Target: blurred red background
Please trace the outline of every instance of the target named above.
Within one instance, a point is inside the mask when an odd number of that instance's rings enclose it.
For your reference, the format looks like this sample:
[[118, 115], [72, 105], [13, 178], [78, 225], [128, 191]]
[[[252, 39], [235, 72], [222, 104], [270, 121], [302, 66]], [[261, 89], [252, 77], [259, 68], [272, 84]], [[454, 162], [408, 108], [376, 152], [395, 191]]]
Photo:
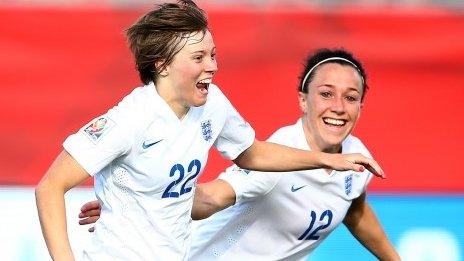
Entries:
[[[309, 52], [322, 47], [343, 47], [351, 51], [363, 61], [368, 73], [369, 90], [361, 118], [355, 132], [367, 145], [388, 175], [388, 180], [374, 180], [370, 187], [370, 191], [391, 192], [464, 192], [464, 182], [460, 177], [458, 163], [463, 161], [462, 147], [464, 91], [464, 15], [447, 9], [415, 8], [337, 6], [338, 9], [306, 6], [288, 8], [284, 5], [268, 5], [264, 8], [251, 8], [247, 6], [232, 6], [224, 7], [209, 5], [203, 7], [208, 12], [210, 24], [218, 50], [219, 72], [215, 80], [240, 112], [255, 128], [260, 139], [265, 139], [278, 127], [294, 123], [300, 114], [297, 104], [296, 88], [303, 61]], [[97, 8], [42, 8], [0, 7], [0, 119], [2, 123], [0, 134], [0, 162], [1, 168], [0, 185], [35, 185], [61, 149], [61, 144], [65, 137], [96, 116], [103, 113], [140, 83], [122, 32], [148, 8], [114, 8], [101, 6]], [[213, 178], [229, 163], [213, 152], [201, 182]]]

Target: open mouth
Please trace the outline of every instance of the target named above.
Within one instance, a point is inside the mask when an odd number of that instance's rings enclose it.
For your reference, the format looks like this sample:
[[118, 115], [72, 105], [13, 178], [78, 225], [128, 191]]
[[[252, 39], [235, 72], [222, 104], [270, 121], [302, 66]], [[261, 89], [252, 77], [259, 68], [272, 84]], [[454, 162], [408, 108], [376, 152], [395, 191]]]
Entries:
[[324, 116], [323, 120], [326, 125], [338, 127], [342, 127], [346, 125], [347, 121], [348, 120], [341, 119], [337, 119], [325, 117]]
[[207, 94], [208, 92], [209, 84], [211, 83], [211, 79], [204, 79], [196, 83], [196, 87], [199, 89], [202, 94]]

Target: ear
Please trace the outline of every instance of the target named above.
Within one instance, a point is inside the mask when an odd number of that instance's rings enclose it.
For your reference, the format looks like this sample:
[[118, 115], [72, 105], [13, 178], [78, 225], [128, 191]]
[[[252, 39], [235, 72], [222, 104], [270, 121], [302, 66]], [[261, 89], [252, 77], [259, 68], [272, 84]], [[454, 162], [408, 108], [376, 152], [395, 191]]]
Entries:
[[358, 120], [361, 114], [364, 104], [365, 103], [361, 102], [359, 110], [357, 117], [356, 121], [357, 120]]
[[164, 77], [168, 75], [168, 66], [165, 65], [164, 68], [161, 69], [162, 64], [163, 66], [164, 60], [160, 60], [155, 62], [155, 68], [159, 75]]
[[300, 108], [303, 113], [306, 113], [307, 111], [307, 93], [299, 92], [298, 96], [299, 104]]

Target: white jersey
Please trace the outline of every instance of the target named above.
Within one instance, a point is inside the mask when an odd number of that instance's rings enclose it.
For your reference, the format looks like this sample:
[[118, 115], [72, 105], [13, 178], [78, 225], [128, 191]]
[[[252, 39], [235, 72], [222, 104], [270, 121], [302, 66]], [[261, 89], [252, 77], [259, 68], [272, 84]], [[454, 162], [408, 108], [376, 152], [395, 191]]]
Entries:
[[[243, 170], [233, 165], [218, 177], [233, 186], [236, 196], [236, 204], [205, 219], [194, 223], [190, 260], [294, 260], [303, 259], [327, 237], [343, 220], [353, 200], [363, 193], [372, 176], [368, 171], [361, 173], [332, 171], [330, 176], [325, 170], [321, 169], [280, 173], [269, 173]], [[295, 125], [284, 127], [273, 134], [269, 141], [300, 149], [310, 150], [305, 137], [301, 119]], [[358, 152], [370, 157], [369, 153], [360, 140], [352, 136], [347, 136], [342, 145], [342, 153], [353, 153]]]
[[191, 221], [191, 208], [193, 203], [194, 187], [206, 164], [209, 150], [213, 144], [226, 158], [234, 159], [253, 143], [255, 135], [254, 130], [241, 117], [217, 86], [210, 84], [206, 103], [199, 107], [191, 107], [183, 119], [179, 119], [157, 92], [155, 86], [151, 84], [137, 88], [103, 116], [99, 117], [66, 139], [63, 145], [65, 149], [90, 175], [94, 175], [96, 195], [102, 205], [101, 217], [95, 225], [96, 229], [88, 248], [83, 252], [83, 259], [98, 260], [182, 260], [187, 257], [190, 243]]

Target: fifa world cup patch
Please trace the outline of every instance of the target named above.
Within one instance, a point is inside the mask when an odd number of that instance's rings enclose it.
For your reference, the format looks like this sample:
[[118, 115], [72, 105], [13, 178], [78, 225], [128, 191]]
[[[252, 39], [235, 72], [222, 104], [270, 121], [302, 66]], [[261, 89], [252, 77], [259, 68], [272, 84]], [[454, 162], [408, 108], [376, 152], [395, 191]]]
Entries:
[[206, 121], [201, 122], [202, 135], [205, 141], [208, 141], [212, 139], [212, 131], [211, 122], [210, 120], [206, 120]]
[[248, 175], [251, 171], [247, 169], [243, 169], [235, 165], [232, 169], [232, 171], [237, 172], [244, 173], [242, 174]]
[[105, 117], [100, 117], [92, 122], [86, 127], [85, 127], [84, 131], [91, 140], [95, 143], [107, 132], [116, 124], [110, 119]]

